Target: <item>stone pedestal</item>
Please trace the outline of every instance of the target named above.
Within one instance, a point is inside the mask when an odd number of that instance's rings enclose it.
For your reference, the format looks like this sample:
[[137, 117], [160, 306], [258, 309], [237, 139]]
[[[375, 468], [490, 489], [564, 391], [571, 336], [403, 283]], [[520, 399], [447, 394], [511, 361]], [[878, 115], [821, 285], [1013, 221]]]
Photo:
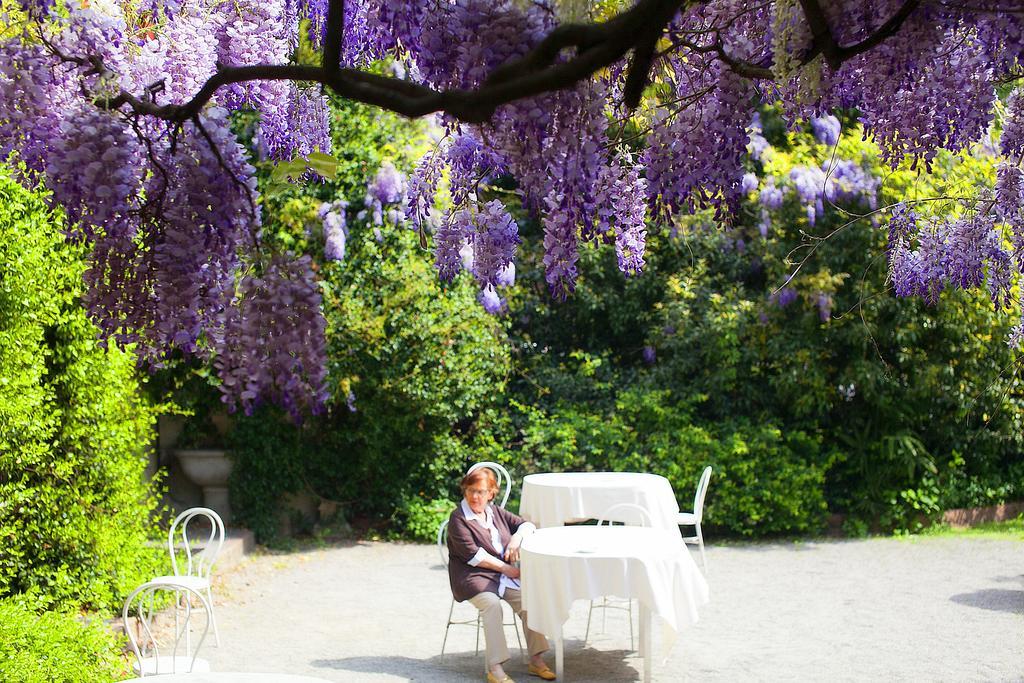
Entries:
[[174, 452], [186, 476], [202, 488], [204, 505], [218, 512], [226, 526], [231, 523], [231, 512], [228, 488], [228, 481], [233, 465], [225, 450], [208, 449], [204, 450], [175, 450]]

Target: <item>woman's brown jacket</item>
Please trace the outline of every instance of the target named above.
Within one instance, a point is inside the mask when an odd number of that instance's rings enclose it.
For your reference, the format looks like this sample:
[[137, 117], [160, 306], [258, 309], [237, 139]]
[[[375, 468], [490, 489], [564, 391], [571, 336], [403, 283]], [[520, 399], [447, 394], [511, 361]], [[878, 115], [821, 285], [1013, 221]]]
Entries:
[[[497, 592], [501, 575], [498, 571], [468, 564], [480, 547], [495, 558], [501, 559], [501, 554], [492, 545], [490, 531], [475, 519], [471, 520], [465, 518], [461, 504], [452, 513], [449, 519], [447, 545], [449, 552], [449, 576], [453, 595], [456, 601], [462, 602], [482, 592]], [[498, 506], [490, 504], [493, 522], [498, 531], [501, 542], [506, 549], [512, 536], [526, 520]]]

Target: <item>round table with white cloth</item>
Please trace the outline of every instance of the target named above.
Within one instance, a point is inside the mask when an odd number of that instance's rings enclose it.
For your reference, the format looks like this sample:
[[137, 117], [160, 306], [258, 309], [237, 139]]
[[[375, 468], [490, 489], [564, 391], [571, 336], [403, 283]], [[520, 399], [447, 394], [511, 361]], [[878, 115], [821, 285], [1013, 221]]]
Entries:
[[[520, 507], [520, 515], [540, 528], [560, 526], [566, 522], [602, 518], [606, 510], [617, 504], [630, 503], [643, 507], [650, 514], [653, 527], [674, 531], [679, 539], [678, 518], [679, 506], [668, 479], [659, 475], [633, 472], [567, 472], [535, 474], [524, 476]], [[613, 520], [635, 523], [635, 512], [623, 508]]]
[[655, 528], [627, 526], [570, 526], [539, 529], [524, 539], [520, 556], [523, 607], [529, 615], [530, 628], [545, 634], [555, 640], [556, 674], [562, 680], [562, 626], [568, 618], [573, 601], [608, 596], [637, 599], [641, 609], [640, 649], [644, 659], [644, 679], [650, 681], [651, 663], [651, 615], [657, 615], [673, 636], [683, 628], [698, 622], [698, 608], [709, 601], [708, 584], [676, 532]]
[[197, 672], [195, 673], [180, 673], [129, 679], [121, 683], [133, 683], [137, 681], [144, 681], [148, 683], [329, 683], [324, 679], [309, 676], [275, 673], [235, 672]]

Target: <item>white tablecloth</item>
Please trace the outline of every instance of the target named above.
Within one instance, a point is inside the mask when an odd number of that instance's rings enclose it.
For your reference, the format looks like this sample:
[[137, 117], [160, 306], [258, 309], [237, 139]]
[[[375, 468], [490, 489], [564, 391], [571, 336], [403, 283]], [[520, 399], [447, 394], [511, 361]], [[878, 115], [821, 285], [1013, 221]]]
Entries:
[[[629, 472], [580, 472], [576, 473], [548, 473], [528, 475], [524, 478], [520, 506], [520, 515], [541, 528], [559, 526], [568, 521], [600, 518], [612, 506], [619, 503], [632, 503], [640, 505], [650, 513], [653, 527], [675, 531], [677, 541], [680, 536], [677, 520], [679, 506], [668, 480], [660, 475]], [[638, 524], [635, 512], [627, 509], [619, 511], [614, 520]]]
[[523, 605], [528, 614], [530, 628], [555, 638], [569, 615], [572, 602], [577, 599], [592, 599], [605, 595], [637, 599], [675, 632], [698, 621], [698, 608], [709, 601], [708, 584], [676, 533], [661, 529], [625, 526], [574, 526], [540, 529], [525, 539], [521, 548], [522, 590]]

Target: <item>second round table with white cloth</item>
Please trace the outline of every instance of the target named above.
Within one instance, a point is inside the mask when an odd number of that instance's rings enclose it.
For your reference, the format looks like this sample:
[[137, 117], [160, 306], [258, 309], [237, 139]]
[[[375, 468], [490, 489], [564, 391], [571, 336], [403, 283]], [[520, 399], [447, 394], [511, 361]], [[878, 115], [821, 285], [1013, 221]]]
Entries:
[[644, 679], [650, 680], [651, 658], [649, 614], [657, 615], [673, 635], [698, 621], [698, 608], [709, 601], [708, 584], [676, 533], [656, 528], [621, 526], [565, 526], [540, 529], [524, 539], [520, 556], [523, 606], [528, 615], [530, 628], [556, 639], [556, 667], [561, 678], [561, 628], [569, 616], [572, 603], [578, 599], [592, 599], [606, 595], [638, 599], [641, 606], [641, 649], [645, 662]]
[[[653, 527], [674, 531], [679, 538], [678, 522], [679, 506], [668, 479], [659, 475], [635, 472], [568, 472], [535, 474], [524, 476], [520, 507], [520, 515], [540, 528], [562, 525], [566, 522], [590, 519], [600, 519], [609, 508], [619, 503], [632, 503], [643, 507], [650, 514]], [[619, 518], [614, 520], [635, 523], [632, 518]], [[619, 516], [632, 514], [627, 510], [621, 510]]]

